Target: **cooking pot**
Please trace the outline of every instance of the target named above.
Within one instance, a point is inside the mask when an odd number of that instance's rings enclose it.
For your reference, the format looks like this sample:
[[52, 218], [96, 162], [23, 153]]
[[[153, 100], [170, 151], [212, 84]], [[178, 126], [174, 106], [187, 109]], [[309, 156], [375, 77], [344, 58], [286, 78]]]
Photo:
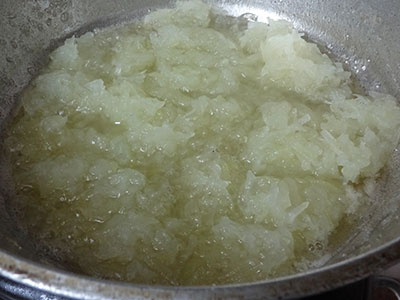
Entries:
[[[338, 239], [326, 255], [316, 262], [310, 270], [289, 276], [253, 283], [217, 286], [181, 287], [138, 285], [95, 279], [78, 274], [52, 255], [36, 249], [35, 242], [16, 227], [16, 213], [12, 210], [13, 188], [6, 161], [1, 154], [0, 180], [0, 277], [4, 282], [18, 284], [32, 290], [50, 293], [74, 299], [259, 299], [300, 297], [321, 292], [354, 282], [386, 268], [400, 258], [400, 154], [396, 151], [382, 174], [375, 190], [369, 193], [373, 203], [364, 209], [361, 216], [347, 230], [346, 239]], [[317, 42], [325, 53], [344, 63], [359, 83], [358, 88], [389, 93], [400, 100], [400, 2], [395, 0], [249, 0], [245, 1], [231, 0], [215, 0], [210, 2], [225, 9], [229, 14], [264, 21], [268, 18], [290, 20], [299, 31], [305, 32], [305, 39]], [[2, 133], [16, 110], [20, 93], [47, 62], [50, 51], [61, 44], [65, 38], [109, 25], [141, 17], [153, 9], [173, 5], [173, 1], [161, 0], [28, 0], [24, 1], [2, 0], [0, 6], [0, 126]], [[386, 281], [381, 278], [379, 282], [390, 282], [391, 288], [397, 289], [395, 281]]]

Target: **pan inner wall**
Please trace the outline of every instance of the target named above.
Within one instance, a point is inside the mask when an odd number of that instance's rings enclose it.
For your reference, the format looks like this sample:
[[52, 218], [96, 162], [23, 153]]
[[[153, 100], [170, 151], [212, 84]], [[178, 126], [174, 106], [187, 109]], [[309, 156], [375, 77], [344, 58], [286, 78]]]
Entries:
[[[394, 47], [400, 45], [399, 37], [390, 39], [390, 31], [385, 33], [390, 18], [385, 20], [384, 15], [391, 15], [385, 6], [375, 7], [368, 2], [353, 8], [350, 3], [338, 3], [322, 4], [311, 0], [302, 4], [277, 2], [267, 3], [256, 1], [237, 4], [233, 1], [216, 2], [231, 14], [236, 16], [251, 12], [263, 22], [267, 18], [282, 18], [291, 21], [299, 30], [304, 31], [309, 39], [318, 43], [325, 52], [347, 65], [360, 84], [360, 88], [391, 93], [398, 98], [400, 89], [398, 83], [400, 68], [392, 62], [400, 61]], [[137, 18], [147, 13], [149, 8], [162, 7], [171, 3], [156, 1], [138, 1], [134, 3], [119, 0], [118, 5], [111, 7], [102, 1], [74, 3], [70, 1], [63, 2], [51, 1], [16, 3], [12, 1], [4, 1], [0, 8], [3, 17], [0, 22], [0, 27], [5, 29], [0, 35], [0, 44], [4, 50], [0, 53], [0, 114], [1, 130], [4, 128], [18, 106], [18, 96], [23, 89], [37, 73], [48, 61], [48, 53], [61, 44], [64, 39], [74, 34], [79, 35], [94, 28], [99, 28]], [[392, 159], [373, 194], [374, 205], [366, 209], [361, 220], [351, 229], [350, 238], [338, 248], [330, 249], [331, 254], [315, 264], [316, 267], [340, 261], [365, 252], [397, 237], [400, 233], [393, 224], [397, 221], [399, 213], [398, 197], [399, 163], [400, 158], [396, 150]], [[35, 261], [68, 269], [58, 257], [36, 250], [34, 241], [29, 241], [15, 224], [15, 213], [9, 208], [13, 195], [13, 189], [8, 167], [2, 154], [0, 169], [1, 190], [0, 203], [1, 216], [0, 233], [3, 249]], [[378, 35], [381, 40], [388, 41], [386, 48], [365, 38], [371, 32], [367, 32], [367, 28]], [[348, 19], [351, 24], [341, 24], [348, 13], [356, 14], [361, 12], [364, 17], [361, 23], [352, 18]], [[328, 17], [321, 10], [329, 9], [338, 12]], [[92, 6], [101, 7], [97, 16], [93, 13]], [[21, 13], [13, 13], [12, 8], [18, 8]], [[367, 42], [373, 45], [366, 46]]]

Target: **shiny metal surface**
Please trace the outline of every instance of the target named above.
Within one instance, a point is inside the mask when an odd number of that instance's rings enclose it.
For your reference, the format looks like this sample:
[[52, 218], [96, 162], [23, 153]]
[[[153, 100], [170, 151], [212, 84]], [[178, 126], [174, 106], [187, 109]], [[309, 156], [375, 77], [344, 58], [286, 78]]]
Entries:
[[[347, 241], [340, 241], [340, 246], [332, 249], [330, 255], [319, 261], [312, 270], [297, 275], [260, 282], [239, 285], [196, 287], [175, 287], [143, 286], [97, 280], [75, 274], [54, 257], [35, 250], [35, 243], [19, 232], [15, 222], [15, 215], [9, 204], [13, 197], [13, 190], [3, 153], [1, 154], [0, 179], [0, 276], [25, 285], [74, 299], [259, 299], [298, 297], [319, 292], [349, 283], [386, 268], [400, 258], [400, 228], [398, 219], [400, 215], [400, 155], [396, 150], [390, 163], [382, 176], [377, 189], [370, 194], [375, 204], [365, 208], [362, 218], [353, 229], [353, 233]], [[400, 99], [400, 51], [400, 2], [395, 0], [337, 0], [333, 1], [313, 0], [249, 0], [245, 1], [229, 0], [216, 0], [211, 2], [226, 9], [230, 14], [238, 16], [244, 13], [254, 13], [262, 22], [267, 17], [289, 19], [300, 30], [305, 32], [308, 39], [318, 42], [326, 52], [346, 64], [365, 89], [387, 92]], [[24, 1], [2, 0], [0, 4], [0, 130], [4, 129], [18, 102], [18, 95], [46, 62], [49, 52], [60, 44], [65, 38], [74, 34], [78, 35], [92, 29], [139, 17], [147, 13], [149, 9], [171, 5], [174, 1], [150, 0], [117, 0], [113, 1], [99, 0], [28, 0]]]

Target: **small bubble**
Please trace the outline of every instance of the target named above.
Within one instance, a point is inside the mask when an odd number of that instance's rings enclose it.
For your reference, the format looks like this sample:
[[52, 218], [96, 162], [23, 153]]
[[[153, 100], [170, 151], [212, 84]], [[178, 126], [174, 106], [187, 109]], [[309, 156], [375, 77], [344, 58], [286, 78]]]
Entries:
[[24, 185], [20, 187], [21, 191], [26, 191], [24, 192], [29, 191], [33, 189], [33, 186], [31, 185]]
[[16, 18], [16, 14], [12, 13], [9, 13], [7, 16], [8, 19], [11, 20]]
[[68, 12], [63, 12], [65, 13], [62, 13], [60, 19], [62, 20], [60, 21], [66, 22], [68, 20], [69, 16]]
[[18, 45], [17, 43], [14, 39], [10, 41], [11, 46], [15, 49], [19, 46]]
[[323, 248], [323, 247], [322, 243], [318, 242], [315, 244], [315, 245], [317, 249], [318, 250], [322, 250]]
[[30, 75], [34, 75], [35, 73], [35, 68], [31, 66], [32, 67], [29, 67], [28, 66], [27, 71]]
[[[248, 264], [251, 266], [256, 266], [256, 263], [254, 261], [250, 260], [249, 262], [248, 260]], [[224, 253], [222, 250], [221, 252], [222, 256]]]

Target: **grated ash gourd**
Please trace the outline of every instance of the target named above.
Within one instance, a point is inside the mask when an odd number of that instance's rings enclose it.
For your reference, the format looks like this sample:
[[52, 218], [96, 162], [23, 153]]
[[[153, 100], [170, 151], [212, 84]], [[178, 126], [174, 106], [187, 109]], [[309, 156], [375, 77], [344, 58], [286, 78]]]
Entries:
[[19, 196], [18, 205], [24, 214], [22, 222], [47, 245], [63, 251], [66, 258], [91, 275], [140, 283], [177, 284], [217, 284], [258, 280], [286, 274], [304, 257], [309, 244], [327, 245], [329, 236], [346, 216], [357, 212], [358, 207], [367, 200], [361, 186], [364, 179], [377, 177], [399, 140], [400, 110], [391, 96], [374, 93], [369, 96], [354, 95], [350, 88], [350, 74], [319, 51], [316, 45], [307, 42], [285, 21], [271, 21], [269, 25], [255, 22], [243, 29], [239, 20], [223, 23], [228, 19], [223, 13], [200, 2], [178, 2], [176, 8], [154, 11], [139, 23], [104, 30], [69, 39], [51, 55], [51, 62], [35, 80], [23, 97], [21, 116], [12, 126], [6, 143], [14, 165], [14, 177]]

